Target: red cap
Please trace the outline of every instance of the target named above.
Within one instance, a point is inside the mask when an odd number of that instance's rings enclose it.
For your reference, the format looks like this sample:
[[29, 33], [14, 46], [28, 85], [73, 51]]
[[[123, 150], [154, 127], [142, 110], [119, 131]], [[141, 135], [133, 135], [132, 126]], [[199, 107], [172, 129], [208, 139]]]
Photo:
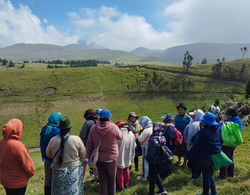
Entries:
[[122, 120], [120, 120], [116, 122], [116, 125], [119, 127], [123, 125], [129, 125], [127, 123]]

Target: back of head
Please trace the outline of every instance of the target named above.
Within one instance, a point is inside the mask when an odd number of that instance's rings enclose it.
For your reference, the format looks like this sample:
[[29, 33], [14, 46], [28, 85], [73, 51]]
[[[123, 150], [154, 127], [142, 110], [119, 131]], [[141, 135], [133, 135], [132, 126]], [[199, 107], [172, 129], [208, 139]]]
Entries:
[[146, 116], [144, 116], [140, 118], [139, 123], [142, 127], [144, 129], [148, 128], [153, 126], [152, 123], [151, 119]]
[[3, 138], [7, 140], [8, 139], [14, 139], [20, 141], [22, 137], [23, 131], [23, 124], [21, 120], [17, 119], [14, 118], [9, 121], [4, 125], [3, 124], [2, 130], [2, 134]]
[[99, 118], [97, 117], [95, 111], [93, 109], [89, 109], [85, 111], [84, 118], [87, 120], [91, 120]]
[[164, 136], [165, 130], [165, 124], [164, 123], [156, 122], [155, 124], [154, 122], [153, 129], [153, 136]]
[[214, 104], [215, 105], [212, 105], [209, 109], [210, 112], [216, 115], [220, 113], [220, 109], [218, 105]]
[[198, 120], [206, 114], [201, 110], [199, 109], [198, 108], [196, 114], [195, 119]]

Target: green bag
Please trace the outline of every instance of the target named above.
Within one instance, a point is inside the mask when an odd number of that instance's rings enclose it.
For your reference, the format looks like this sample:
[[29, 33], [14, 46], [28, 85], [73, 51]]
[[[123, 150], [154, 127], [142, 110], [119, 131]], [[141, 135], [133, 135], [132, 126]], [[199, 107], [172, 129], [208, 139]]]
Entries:
[[214, 170], [216, 171], [223, 167], [226, 167], [232, 165], [233, 163], [226, 155], [225, 153], [221, 151], [220, 153], [215, 154], [211, 156], [212, 159], [214, 164], [213, 169]]
[[226, 121], [225, 123], [224, 121], [221, 130], [221, 136], [223, 141], [223, 145], [228, 146], [237, 146], [241, 144], [243, 142], [239, 127], [240, 126], [236, 123], [230, 122], [231, 121]]

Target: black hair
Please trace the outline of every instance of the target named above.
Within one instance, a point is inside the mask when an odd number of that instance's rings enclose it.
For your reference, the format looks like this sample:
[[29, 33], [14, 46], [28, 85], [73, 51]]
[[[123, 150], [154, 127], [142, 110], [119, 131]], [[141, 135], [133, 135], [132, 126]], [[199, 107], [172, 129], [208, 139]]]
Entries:
[[62, 163], [63, 163], [64, 149], [65, 140], [64, 139], [65, 135], [70, 131], [70, 127], [69, 129], [60, 129], [60, 133], [61, 139], [60, 147], [61, 151], [59, 155], [58, 162], [60, 168]]
[[109, 117], [107, 118], [103, 116], [101, 117], [100, 118], [101, 123], [102, 122], [107, 121], [109, 121]]

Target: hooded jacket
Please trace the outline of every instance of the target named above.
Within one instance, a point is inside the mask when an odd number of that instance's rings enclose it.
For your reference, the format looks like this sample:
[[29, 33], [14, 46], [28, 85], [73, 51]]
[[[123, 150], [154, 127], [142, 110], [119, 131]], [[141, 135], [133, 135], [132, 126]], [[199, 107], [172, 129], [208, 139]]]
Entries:
[[118, 156], [118, 145], [117, 140], [121, 140], [123, 137], [123, 135], [118, 126], [113, 123], [110, 121], [106, 121], [104, 122], [98, 122], [91, 128], [87, 144], [87, 151], [86, 158], [89, 159], [94, 149], [96, 149], [98, 145], [102, 139], [103, 137], [103, 140], [99, 148], [99, 156], [98, 161], [102, 161], [102, 162], [114, 160], [117, 160]]
[[3, 125], [2, 130], [2, 134], [3, 138], [0, 139], [0, 178], [1, 184], [5, 187], [12, 189], [22, 188], [26, 186], [30, 177], [32, 177], [35, 173], [35, 168], [32, 160], [29, 156], [28, 150], [26, 146], [20, 142], [23, 132], [23, 123], [18, 119], [11, 119], [7, 124]]

